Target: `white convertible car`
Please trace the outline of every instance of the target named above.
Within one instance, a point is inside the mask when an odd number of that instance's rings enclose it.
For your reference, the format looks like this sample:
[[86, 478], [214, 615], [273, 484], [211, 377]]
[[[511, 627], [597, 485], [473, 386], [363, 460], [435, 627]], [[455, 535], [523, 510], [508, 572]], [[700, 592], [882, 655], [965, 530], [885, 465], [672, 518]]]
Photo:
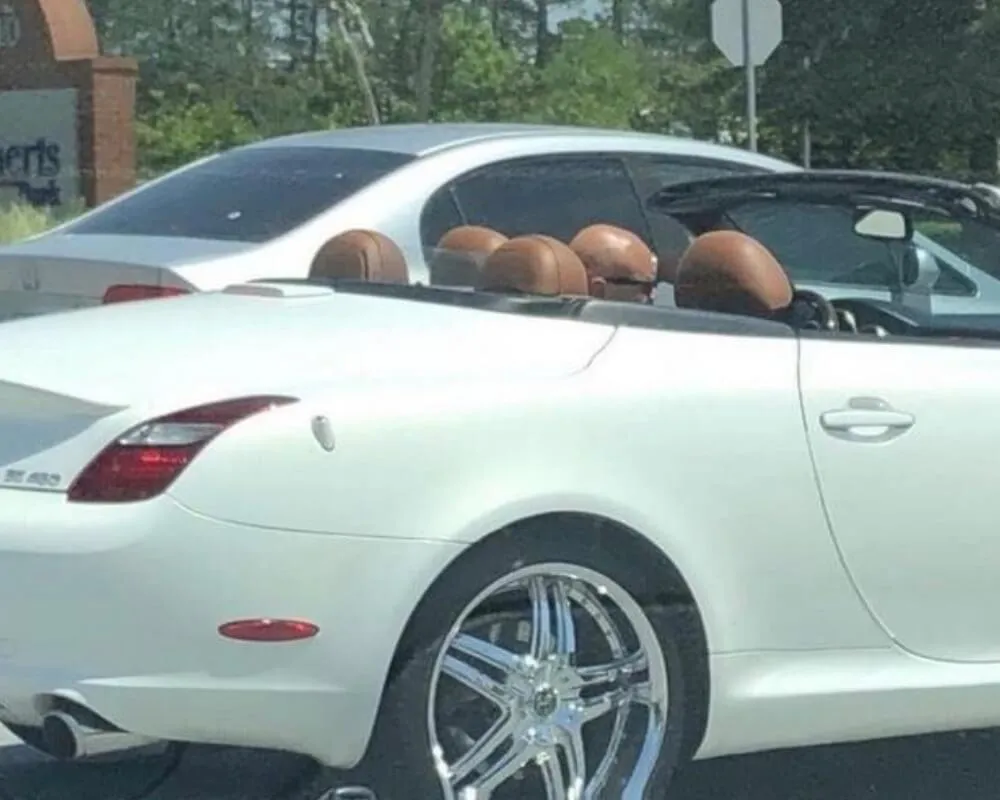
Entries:
[[[388, 246], [366, 250], [365, 281], [338, 276], [241, 284], [223, 291], [56, 314], [0, 325], [0, 605], [0, 720], [34, 746], [68, 759], [162, 740], [256, 746], [308, 754], [384, 800], [662, 799], [675, 769], [692, 758], [1000, 724], [1000, 553], [991, 465], [1000, 447], [1000, 317], [940, 317], [897, 303], [796, 291], [772, 253], [744, 233], [716, 228], [697, 237], [677, 265], [674, 308], [589, 297], [585, 266], [564, 244], [547, 237], [515, 237], [486, 259], [477, 291], [376, 281]], [[983, 195], [951, 183], [833, 178], [812, 184], [811, 196], [852, 209], [856, 235], [905, 256], [917, 211], [1000, 229], [1000, 217]], [[657, 201], [678, 212], [684, 192]]]

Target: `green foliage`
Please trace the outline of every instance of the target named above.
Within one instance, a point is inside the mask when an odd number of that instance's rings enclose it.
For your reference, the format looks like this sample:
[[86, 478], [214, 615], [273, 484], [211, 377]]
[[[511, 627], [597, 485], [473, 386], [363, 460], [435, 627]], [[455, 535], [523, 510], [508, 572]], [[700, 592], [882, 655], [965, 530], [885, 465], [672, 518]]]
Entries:
[[485, 14], [477, 10], [451, 9], [445, 14], [438, 60], [437, 98], [432, 117], [438, 121], [500, 121], [518, 118], [522, 114], [527, 95], [532, 88], [530, 71], [514, 51], [501, 45], [495, 37]]
[[220, 101], [182, 103], [163, 101], [159, 109], [142, 117], [137, 123], [137, 143], [143, 155], [143, 173], [152, 175], [214, 152], [251, 141], [257, 137], [254, 127], [238, 112], [233, 104]]
[[537, 88], [527, 118], [541, 122], [619, 128], [628, 128], [631, 122], [649, 103], [653, 94], [654, 75], [641, 47], [620, 42], [607, 27], [582, 20], [572, 20], [561, 25], [559, 46], [537, 77]]
[[[593, 5], [571, 0], [219, 0], [90, 0], [107, 51], [134, 54], [141, 63], [139, 140], [143, 174], [155, 174], [215, 150], [288, 131], [365, 124], [376, 114], [385, 122], [419, 120], [540, 121], [643, 129], [744, 143], [746, 127], [742, 72], [723, 61], [710, 42], [709, 0], [603, 0], [595, 18]], [[810, 122], [815, 165], [881, 167], [990, 179], [997, 177], [996, 125], [1000, 122], [1000, 3], [966, 0], [783, 0], [786, 40], [758, 74], [761, 148], [798, 160], [804, 124]], [[363, 18], [372, 36], [367, 42], [358, 21]]]
[[49, 213], [45, 210], [22, 204], [13, 204], [0, 210], [0, 244], [16, 242], [41, 233], [52, 226], [53, 222]]
[[23, 240], [42, 233], [54, 226], [70, 219], [83, 211], [83, 203], [74, 204], [58, 210], [39, 208], [23, 203], [14, 203], [0, 207], [0, 244], [7, 244]]

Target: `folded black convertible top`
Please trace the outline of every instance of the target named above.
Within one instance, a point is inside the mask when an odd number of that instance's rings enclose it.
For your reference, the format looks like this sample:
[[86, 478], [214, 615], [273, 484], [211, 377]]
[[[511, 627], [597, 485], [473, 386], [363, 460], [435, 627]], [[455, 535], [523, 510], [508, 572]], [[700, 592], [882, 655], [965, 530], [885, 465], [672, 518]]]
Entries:
[[670, 185], [658, 191], [648, 199], [647, 204], [651, 209], [668, 214], [693, 214], [722, 211], [751, 201], [773, 199], [848, 205], [859, 208], [923, 209], [958, 217], [974, 217], [1000, 224], [1000, 197], [975, 186], [947, 180], [897, 173], [853, 170], [803, 170], [794, 172], [754, 174], [698, 180]]

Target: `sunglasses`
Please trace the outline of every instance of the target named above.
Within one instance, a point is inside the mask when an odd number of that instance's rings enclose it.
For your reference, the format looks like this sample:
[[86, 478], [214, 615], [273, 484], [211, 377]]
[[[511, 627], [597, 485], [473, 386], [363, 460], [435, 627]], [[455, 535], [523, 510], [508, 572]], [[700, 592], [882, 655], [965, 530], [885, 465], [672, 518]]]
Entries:
[[625, 287], [641, 290], [647, 294], [651, 294], [655, 289], [657, 285], [657, 281], [653, 280], [646, 280], [635, 278], [618, 277], [614, 278], [604, 278], [605, 282], [610, 286]]

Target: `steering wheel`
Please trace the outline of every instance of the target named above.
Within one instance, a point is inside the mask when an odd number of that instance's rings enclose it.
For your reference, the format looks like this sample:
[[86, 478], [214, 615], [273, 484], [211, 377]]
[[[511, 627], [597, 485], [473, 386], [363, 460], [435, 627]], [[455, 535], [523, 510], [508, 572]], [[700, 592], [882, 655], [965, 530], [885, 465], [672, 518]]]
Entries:
[[834, 332], [840, 330], [838, 315], [836, 310], [832, 303], [820, 294], [807, 290], [795, 290], [790, 308], [792, 325], [800, 329]]

